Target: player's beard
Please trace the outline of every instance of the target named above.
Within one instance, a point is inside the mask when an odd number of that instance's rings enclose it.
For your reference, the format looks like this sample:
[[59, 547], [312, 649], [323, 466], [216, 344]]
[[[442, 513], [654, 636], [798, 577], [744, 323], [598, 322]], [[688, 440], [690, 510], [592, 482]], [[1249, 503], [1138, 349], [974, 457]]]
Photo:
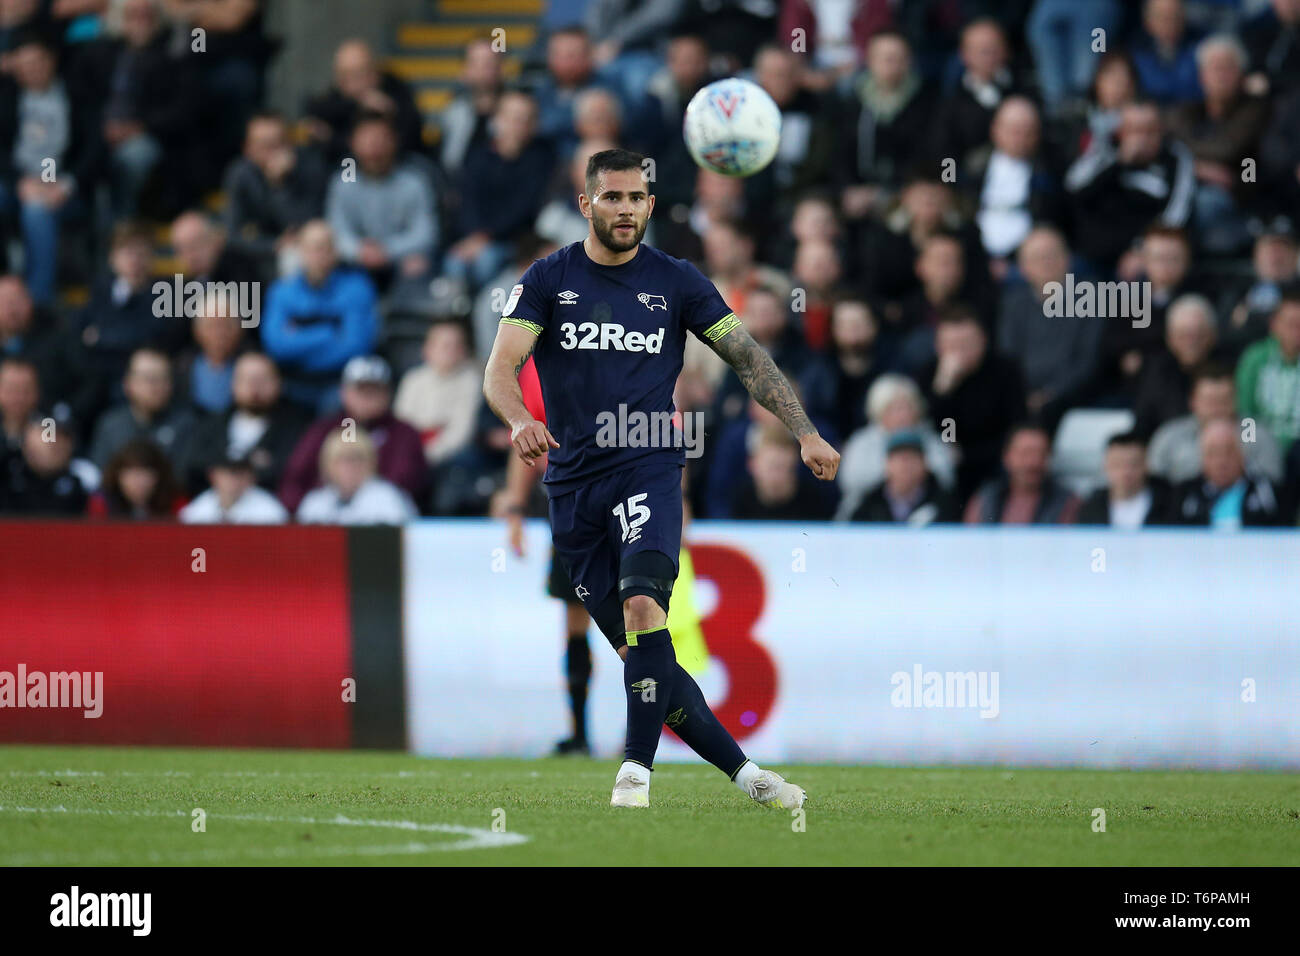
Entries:
[[640, 222], [632, 219], [633, 232], [629, 237], [620, 239], [618, 233], [614, 230], [619, 221], [607, 222], [594, 215], [591, 220], [594, 232], [599, 242], [612, 252], [621, 253], [635, 248], [641, 241], [648, 223], [648, 217]]

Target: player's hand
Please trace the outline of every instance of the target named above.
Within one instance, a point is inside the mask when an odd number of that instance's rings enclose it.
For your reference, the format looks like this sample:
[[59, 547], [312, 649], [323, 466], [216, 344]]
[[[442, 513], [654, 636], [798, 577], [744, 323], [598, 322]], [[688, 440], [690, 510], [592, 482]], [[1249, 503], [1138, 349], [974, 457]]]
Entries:
[[818, 434], [814, 433], [800, 438], [801, 456], [804, 463], [819, 480], [829, 481], [835, 478], [840, 460], [840, 454]]
[[517, 424], [511, 429], [511, 442], [520, 458], [532, 468], [536, 459], [548, 453], [550, 448], [559, 448], [559, 444], [542, 422], [534, 421]]

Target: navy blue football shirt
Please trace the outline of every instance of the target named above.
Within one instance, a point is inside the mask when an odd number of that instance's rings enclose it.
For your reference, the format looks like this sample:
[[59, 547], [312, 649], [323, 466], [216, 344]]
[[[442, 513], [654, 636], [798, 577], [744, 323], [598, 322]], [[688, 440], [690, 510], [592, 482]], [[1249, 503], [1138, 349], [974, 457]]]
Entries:
[[[715, 287], [694, 265], [641, 243], [634, 259], [617, 266], [598, 265], [588, 257], [581, 242], [575, 242], [532, 264], [512, 291], [500, 321], [526, 328], [538, 334], [534, 355], [550, 430], [561, 447], [551, 449], [545, 482], [549, 495], [561, 495], [606, 473], [659, 456], [680, 465], [686, 460], [682, 444], [665, 442], [655, 424], [674, 412], [673, 389], [682, 368], [686, 331], [713, 342], [740, 324]], [[636, 425], [649, 419], [650, 427], [637, 433]]]

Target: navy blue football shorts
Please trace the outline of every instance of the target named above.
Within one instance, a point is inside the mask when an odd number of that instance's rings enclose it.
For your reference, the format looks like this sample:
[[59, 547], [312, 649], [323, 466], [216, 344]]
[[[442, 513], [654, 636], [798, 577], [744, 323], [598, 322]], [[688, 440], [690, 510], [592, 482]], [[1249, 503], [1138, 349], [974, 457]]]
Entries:
[[574, 593], [615, 648], [623, 643], [622, 599], [642, 592], [655, 598], [666, 610], [668, 594], [650, 582], [665, 581], [668, 593], [677, 574], [682, 530], [682, 466], [676, 462], [657, 462], [633, 465], [601, 476], [575, 490], [550, 498], [549, 509], [554, 549], [567, 568]]

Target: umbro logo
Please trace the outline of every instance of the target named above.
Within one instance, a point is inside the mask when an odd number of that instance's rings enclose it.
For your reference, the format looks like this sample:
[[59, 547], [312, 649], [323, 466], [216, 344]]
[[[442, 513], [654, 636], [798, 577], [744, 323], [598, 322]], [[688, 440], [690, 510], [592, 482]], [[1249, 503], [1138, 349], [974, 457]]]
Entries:
[[566, 290], [556, 295], [562, 305], [573, 305], [579, 297], [579, 294], [568, 290]]
[[665, 296], [645, 293], [639, 293], [637, 299], [651, 311], [657, 308], [667, 311], [666, 301]]

